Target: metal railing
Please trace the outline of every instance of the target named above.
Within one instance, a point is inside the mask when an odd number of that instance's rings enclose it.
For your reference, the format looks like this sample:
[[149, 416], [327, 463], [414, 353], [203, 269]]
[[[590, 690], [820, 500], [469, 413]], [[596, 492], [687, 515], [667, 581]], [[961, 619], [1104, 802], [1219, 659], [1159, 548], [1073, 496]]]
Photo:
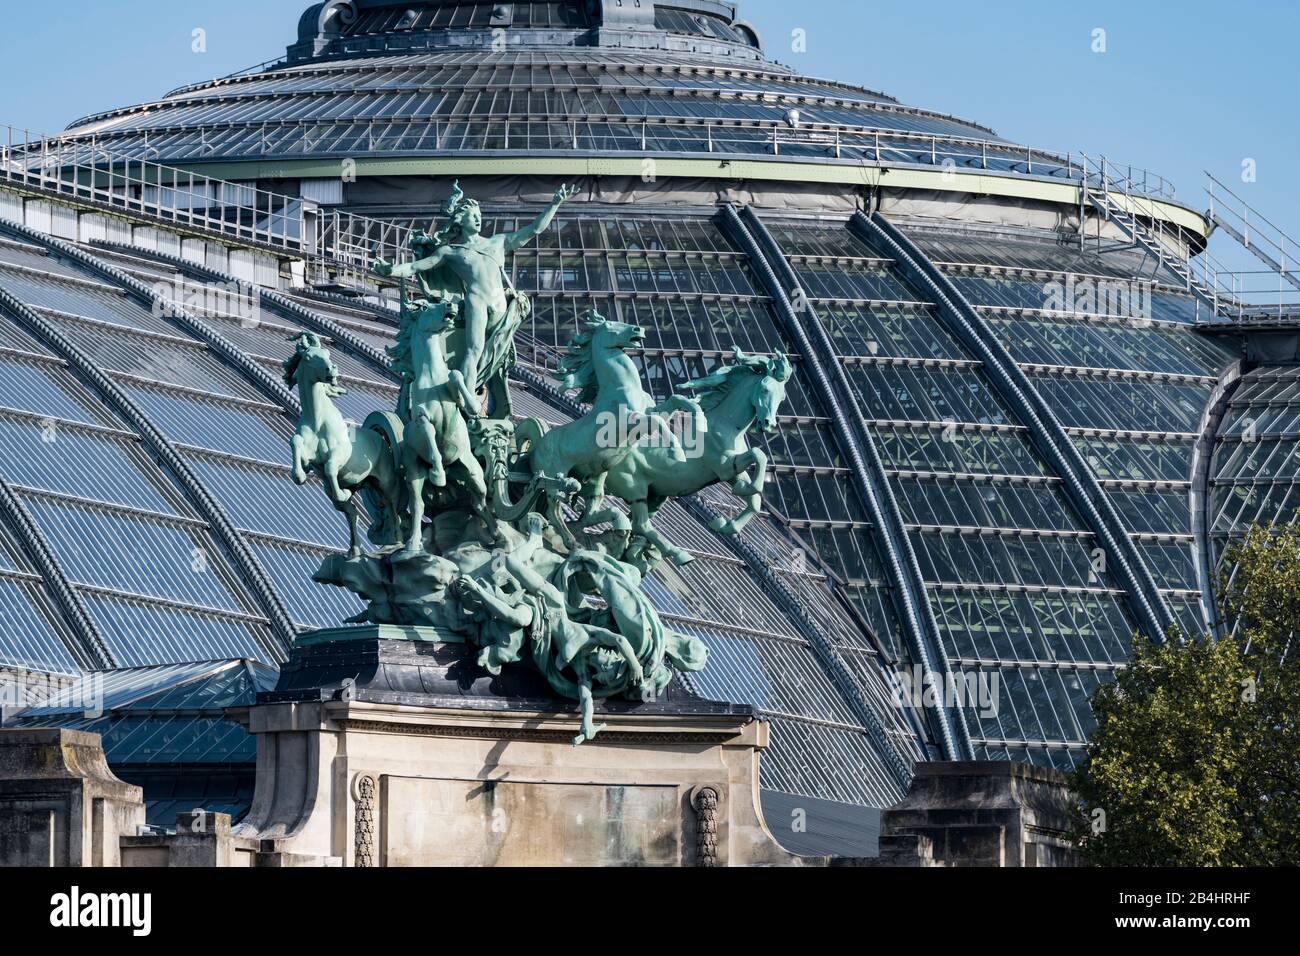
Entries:
[[[150, 158], [142, 158], [110, 149], [99, 137], [42, 136], [10, 126], [0, 125], [0, 181], [153, 219], [183, 228], [289, 253], [306, 261], [311, 282], [374, 290], [391, 289], [391, 283], [380, 283], [368, 268], [376, 256], [395, 262], [406, 252], [414, 226], [353, 214], [244, 183], [217, 179]], [[1166, 228], [1164, 214], [1155, 215], [1155, 203], [1172, 195], [1173, 189], [1161, 176], [1133, 167], [1091, 163], [1086, 155], [1070, 153], [1063, 157], [1027, 148], [1020, 164], [1018, 148], [987, 142], [979, 142], [975, 150], [936, 136], [912, 137], [910, 157], [920, 165], [955, 169], [958, 156], [967, 160], [966, 169], [990, 169], [1013, 158], [1025, 174], [1057, 175], [1075, 182], [1086, 182], [1124, 196], [1129, 209], [1145, 208], [1160, 228]], [[806, 146], [809, 140], [789, 138], [808, 131], [717, 126], [716, 132], [770, 135], [775, 154], [796, 141]], [[902, 134], [870, 134], [869, 161], [901, 166], [897, 145], [888, 145]], [[839, 151], [844, 145], [837, 131], [830, 145]], [[1225, 286], [1222, 294], [1235, 299], [1233, 286]], [[919, 142], [929, 146], [924, 154], [914, 152]], [[582, 140], [575, 123], [573, 135]]]
[[1220, 298], [1217, 316], [1206, 316], [1202, 321], [1212, 324], [1217, 321], [1230, 321], [1236, 323], [1295, 323], [1300, 320], [1300, 292], [1272, 269], [1253, 270], [1223, 270], [1215, 272], [1215, 279], [1219, 288], [1226, 290]]
[[1295, 314], [1294, 300], [1281, 282], [1273, 282], [1279, 275], [1261, 270], [1245, 270], [1229, 267], [1210, 251], [1207, 238], [1202, 234], [1185, 228], [1156, 209], [1151, 197], [1134, 188], [1133, 173], [1103, 157], [1092, 159], [1085, 156], [1086, 184], [1110, 209], [1128, 217], [1137, 233], [1134, 239], [1160, 258], [1161, 262], [1189, 290], [1197, 294], [1197, 321], [1208, 323], [1228, 321], [1254, 315], [1276, 314], [1282, 316]]
[[42, 136], [10, 126], [0, 126], [0, 182], [151, 219], [183, 228], [294, 254], [308, 262], [314, 280], [331, 280], [361, 288], [379, 284], [368, 268], [375, 256], [395, 260], [406, 247], [412, 227], [320, 207], [312, 202], [242, 183], [221, 180], [154, 161], [125, 156], [102, 147], [98, 142]]
[[1247, 203], [1231, 189], [1207, 171], [1209, 204], [1209, 219], [1269, 267], [1269, 271], [1300, 292], [1300, 274], [1295, 270], [1300, 258], [1300, 244]]
[[[573, 115], [540, 118], [535, 114], [505, 114], [483, 119], [402, 115], [371, 119], [303, 120], [289, 122], [209, 124], [104, 132], [100, 141], [120, 141], [119, 149], [129, 154], [166, 147], [174, 161], [197, 162], [242, 155], [359, 157], [371, 153], [479, 153], [636, 152], [639, 156], [709, 154], [740, 157], [766, 154], [797, 159], [850, 160], [881, 165], [989, 171], [1079, 181], [1084, 171], [1083, 155], [1003, 142], [905, 130], [878, 129], [791, 120], [722, 120], [709, 117]], [[1123, 167], [1129, 190], [1163, 199], [1176, 200], [1176, 188], [1166, 178], [1151, 170], [1129, 165]]]
[[243, 184], [224, 181], [149, 160], [122, 156], [90, 142], [40, 136], [9, 126], [0, 126], [0, 180], [163, 220], [255, 244], [300, 251], [304, 243], [302, 200]]
[[[162, 99], [166, 100], [172, 97], [208, 87], [231, 80], [271, 71], [275, 68], [287, 65], [289, 61], [286, 55], [282, 54], [257, 64], [205, 81], [185, 84], [165, 94]], [[71, 125], [80, 125], [80, 121]]]

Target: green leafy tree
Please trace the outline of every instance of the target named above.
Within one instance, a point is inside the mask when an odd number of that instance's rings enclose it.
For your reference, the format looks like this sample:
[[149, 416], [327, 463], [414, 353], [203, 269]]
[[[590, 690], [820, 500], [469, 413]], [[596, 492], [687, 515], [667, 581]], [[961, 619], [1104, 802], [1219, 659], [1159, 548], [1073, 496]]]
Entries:
[[1225, 567], [1236, 569], [1220, 585], [1223, 618], [1236, 624], [1233, 638], [1173, 638], [1159, 647], [1137, 637], [1131, 664], [1093, 696], [1097, 724], [1085, 759], [1071, 781], [1082, 806], [1074, 836], [1085, 859], [1100, 866], [1218, 866], [1295, 864], [1300, 861], [1300, 626], [1300, 528], [1292, 526], [1254, 529], [1226, 555]]

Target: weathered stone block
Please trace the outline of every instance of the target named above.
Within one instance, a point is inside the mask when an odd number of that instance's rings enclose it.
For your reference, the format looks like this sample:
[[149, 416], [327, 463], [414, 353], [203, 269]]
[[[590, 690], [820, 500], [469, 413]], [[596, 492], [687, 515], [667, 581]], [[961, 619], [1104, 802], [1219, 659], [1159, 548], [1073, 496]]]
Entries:
[[977, 762], [936, 762], [919, 764], [907, 797], [881, 814], [880, 857], [856, 863], [881, 866], [1073, 866], [1075, 852], [1065, 836], [1069, 825], [1070, 799], [1063, 773], [1023, 763]]
[[119, 838], [136, 833], [146, 820], [141, 789], [118, 780], [108, 768], [99, 735], [69, 730], [30, 730], [0, 729], [0, 866], [116, 866], [120, 865]]
[[196, 810], [178, 814], [174, 832], [165, 834], [147, 834], [121, 840], [123, 866], [132, 867], [206, 868], [251, 867], [262, 848], [259, 841], [236, 837], [232, 832], [230, 815], [223, 813]]
[[572, 866], [677, 865], [682, 861], [681, 807], [677, 789], [669, 786], [603, 785], [598, 784], [426, 779], [391, 777], [385, 779], [381, 804], [383, 861], [388, 866], [497, 866], [559, 865]]

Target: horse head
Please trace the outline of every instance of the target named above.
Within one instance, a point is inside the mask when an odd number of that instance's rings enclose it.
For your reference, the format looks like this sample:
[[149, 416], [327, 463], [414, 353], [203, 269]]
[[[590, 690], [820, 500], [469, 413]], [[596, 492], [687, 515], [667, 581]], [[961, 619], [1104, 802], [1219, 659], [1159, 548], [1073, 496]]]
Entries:
[[593, 310], [587, 314], [584, 324], [586, 331], [583, 337], [590, 336], [591, 349], [622, 350], [641, 347], [645, 340], [645, 329], [640, 326], [604, 318]]
[[292, 339], [295, 343], [295, 352], [284, 364], [284, 380], [288, 386], [309, 389], [317, 383], [325, 383], [330, 395], [340, 395], [344, 393], [339, 384], [339, 370], [332, 361], [330, 352], [323, 345], [319, 336], [303, 331]]
[[733, 349], [731, 364], [724, 364], [706, 376], [677, 386], [681, 390], [694, 392], [706, 412], [714, 410], [729, 396], [735, 394], [742, 387], [749, 387], [748, 402], [753, 419], [752, 430], [770, 434], [777, 430], [777, 415], [785, 396], [786, 386], [791, 374], [791, 365], [784, 353], [778, 352], [772, 357], [746, 356], [738, 347]]
[[755, 370], [761, 377], [758, 385], [753, 394], [753, 405], [755, 413], [755, 429], [764, 433], [774, 433], [777, 429], [777, 415], [786, 395], [786, 386], [793, 370], [785, 353], [777, 351], [773, 357], [761, 360], [761, 370]]
[[589, 403], [593, 401], [598, 389], [598, 378], [601, 366], [617, 375], [618, 364], [610, 361], [610, 353], [640, 347], [645, 341], [645, 330], [640, 326], [606, 319], [593, 310], [584, 315], [583, 330], [572, 342], [566, 354], [561, 358], [557, 372], [552, 373], [564, 390], [580, 390], [579, 401]]

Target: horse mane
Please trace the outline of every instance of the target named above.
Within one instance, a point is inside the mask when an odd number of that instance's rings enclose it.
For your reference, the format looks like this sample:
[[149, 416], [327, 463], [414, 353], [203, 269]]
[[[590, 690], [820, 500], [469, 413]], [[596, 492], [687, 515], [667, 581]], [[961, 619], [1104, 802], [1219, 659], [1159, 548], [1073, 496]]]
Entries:
[[412, 355], [412, 339], [415, 320], [404, 315], [399, 325], [398, 331], [395, 337], [395, 344], [385, 348], [386, 352], [392, 360], [391, 369], [404, 378], [413, 376], [414, 370]]
[[297, 371], [302, 359], [302, 351], [296, 348], [294, 352], [283, 363], [283, 378], [286, 385], [290, 387], [295, 387], [297, 383], [296, 381]]
[[707, 412], [719, 406], [742, 380], [742, 373], [761, 375], [769, 374], [773, 368], [773, 360], [759, 356], [747, 356], [736, 346], [732, 352], [731, 363], [721, 365], [704, 377], [683, 383], [677, 390], [691, 390], [703, 410]]
[[604, 324], [604, 320], [598, 318], [588, 322], [588, 329], [572, 340], [565, 355], [560, 358], [557, 371], [552, 373], [552, 377], [561, 383], [561, 388], [565, 391], [579, 390], [577, 401], [581, 403], [590, 403], [594, 401], [598, 389], [592, 345], [595, 330]]
[[678, 386], [678, 390], [691, 390], [705, 412], [710, 411], [719, 406], [741, 381], [741, 373], [757, 373], [761, 370], [742, 364], [722, 366], [703, 378], [691, 381]]

